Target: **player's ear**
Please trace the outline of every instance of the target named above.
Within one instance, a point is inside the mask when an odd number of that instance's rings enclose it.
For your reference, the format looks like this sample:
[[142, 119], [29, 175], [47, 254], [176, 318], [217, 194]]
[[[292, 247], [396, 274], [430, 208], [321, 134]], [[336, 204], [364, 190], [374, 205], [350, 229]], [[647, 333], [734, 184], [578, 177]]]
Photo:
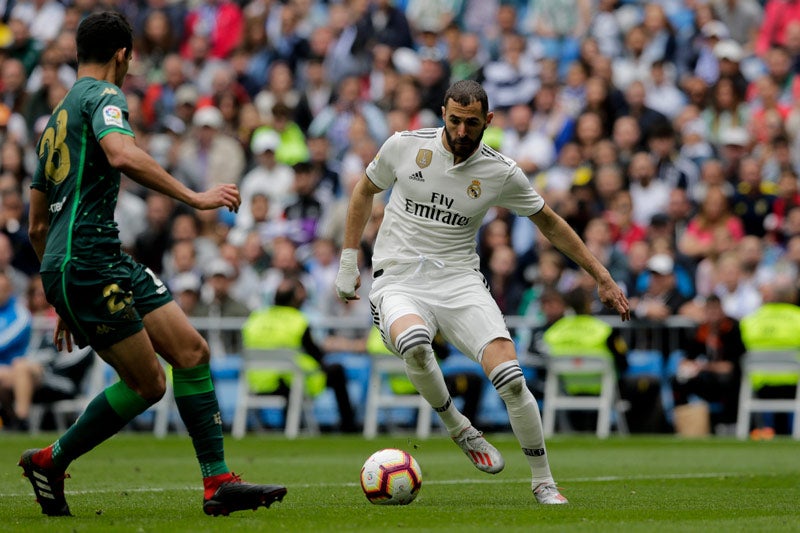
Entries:
[[116, 51], [115, 56], [115, 60], [119, 63], [123, 63], [127, 60], [128, 56], [128, 49], [126, 48], [121, 48]]
[[445, 120], [445, 116], [446, 111], [445, 110], [445, 106], [442, 106], [441, 109], [441, 115], [443, 120]]
[[486, 126], [488, 126], [491, 122], [494, 116], [494, 113], [492, 112], [488, 112], [486, 118]]

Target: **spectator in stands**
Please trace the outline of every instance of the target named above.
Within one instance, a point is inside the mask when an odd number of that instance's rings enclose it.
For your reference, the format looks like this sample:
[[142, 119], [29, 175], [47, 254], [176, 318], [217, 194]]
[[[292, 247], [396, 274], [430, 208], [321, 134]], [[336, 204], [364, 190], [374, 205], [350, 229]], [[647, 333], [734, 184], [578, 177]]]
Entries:
[[785, 44], [785, 34], [787, 26], [793, 22], [800, 21], [800, 5], [793, 1], [777, 0], [768, 0], [764, 3], [763, 24], [761, 24], [755, 44], [755, 51], [757, 55], [762, 56], [768, 53], [769, 48], [777, 45], [781, 45]]
[[[320, 393], [326, 385], [335, 392], [340, 418], [339, 431], [351, 433], [357, 431], [353, 410], [348, 393], [345, 373], [341, 364], [325, 363], [325, 354], [313, 338], [307, 317], [301, 310], [306, 298], [305, 287], [297, 278], [287, 277], [280, 282], [275, 291], [274, 305], [253, 311], [248, 317], [242, 329], [244, 347], [256, 349], [286, 348], [298, 350], [297, 362], [307, 373], [307, 391], [312, 396]], [[289, 390], [287, 379], [291, 379], [279, 372], [266, 370], [251, 370], [247, 377], [252, 390], [265, 394], [279, 394], [288, 395]]]
[[[142, 113], [147, 126], [156, 130], [164, 125], [164, 121], [168, 116], [176, 114], [176, 109], [181, 105], [186, 103], [197, 104], [197, 94], [191, 95], [187, 93], [188, 89], [184, 89], [181, 95], [181, 88], [188, 82], [183, 69], [183, 60], [176, 52], [165, 56], [161, 63], [161, 77], [156, 81], [151, 82], [147, 87], [142, 103]], [[191, 84], [185, 87], [193, 87]]]
[[686, 300], [681, 294], [677, 287], [674, 266], [674, 259], [666, 254], [655, 254], [647, 261], [647, 270], [650, 275], [648, 284], [644, 292], [631, 299], [632, 310], [637, 318], [658, 322], [663, 322], [666, 318], [676, 315]]
[[174, 277], [169, 285], [176, 302], [187, 316], [192, 316], [196, 307], [200, 300], [200, 291], [202, 284], [200, 277], [195, 272], [185, 272]]
[[573, 134], [574, 120], [563, 107], [557, 97], [559, 88], [554, 84], [543, 83], [533, 100], [533, 115], [531, 121], [531, 129], [545, 134], [553, 140], [558, 154], [566, 141], [571, 139]]
[[10, 109], [13, 113], [20, 114], [24, 113], [26, 102], [28, 95], [26, 91], [27, 75], [24, 64], [20, 60], [11, 58], [6, 58], [0, 66], [0, 101]]
[[675, 375], [670, 379], [675, 408], [678, 409], [689, 402], [691, 396], [696, 396], [708, 402], [720, 403], [722, 407], [721, 412], [713, 414], [713, 423], [730, 425], [736, 422], [741, 378], [741, 359], [745, 352], [738, 320], [727, 315], [718, 296], [712, 295], [705, 299], [698, 315], [699, 324], [682, 344], [684, 356], [678, 364]]
[[634, 81], [629, 85], [625, 91], [625, 102], [624, 113], [633, 117], [637, 120], [641, 134], [646, 139], [653, 127], [668, 120], [665, 115], [651, 108], [646, 105], [646, 89], [643, 81]]
[[329, 199], [323, 199], [317, 189], [320, 179], [317, 168], [307, 162], [299, 162], [294, 165], [294, 179], [293, 192], [295, 201], [286, 207], [283, 214], [283, 218], [286, 222], [289, 238], [299, 246], [310, 244], [317, 236], [320, 222]]
[[148, 81], [154, 81], [162, 77], [163, 61], [169, 55], [177, 51], [180, 37], [180, 27], [172, 27], [169, 13], [165, 10], [159, 9], [152, 9], [147, 11], [142, 22], [141, 33], [135, 38], [134, 48], [137, 55], [137, 60], [147, 72]]
[[39, 263], [31, 245], [27, 232], [28, 223], [27, 208], [20, 189], [13, 187], [4, 187], [0, 194], [0, 233], [5, 234], [10, 240], [13, 252], [11, 264], [24, 273], [29, 275], [38, 271]]
[[358, 77], [350, 76], [344, 78], [338, 86], [334, 102], [322, 109], [309, 126], [309, 135], [313, 136], [324, 135], [329, 139], [333, 157], [342, 157], [349, 147], [349, 138], [348, 133], [352, 122], [358, 116], [364, 117], [369, 130], [369, 134], [376, 143], [382, 142], [388, 135], [388, 130], [385, 119], [381, 111], [372, 103], [364, 101], [360, 96], [360, 81]]
[[490, 106], [499, 111], [506, 110], [517, 104], [526, 104], [532, 100], [539, 88], [538, 73], [538, 65], [529, 54], [527, 42], [523, 36], [518, 34], [504, 36], [502, 54], [499, 60], [487, 63], [483, 70], [484, 82], [488, 94], [491, 94]]
[[745, 127], [749, 124], [750, 113], [742, 95], [737, 91], [733, 81], [729, 78], [722, 77], [711, 89], [710, 102], [708, 107], [702, 112], [701, 116], [708, 132], [708, 139], [714, 146], [720, 146], [722, 138], [722, 133], [732, 127]]
[[632, 216], [633, 222], [645, 228], [650, 222], [653, 215], [666, 212], [669, 194], [671, 187], [667, 182], [658, 179], [656, 165], [650, 153], [643, 151], [639, 151], [633, 155], [628, 170], [628, 175], [630, 186], [630, 195], [633, 209]]
[[714, 294], [719, 297], [725, 314], [738, 320], [759, 308], [762, 303], [762, 297], [757, 287], [745, 274], [738, 252], [732, 250], [721, 254], [715, 263], [715, 279]]
[[180, 147], [176, 172], [180, 179], [191, 188], [199, 190], [221, 183], [238, 183], [245, 167], [245, 157], [243, 149], [235, 139], [221, 131], [224, 125], [224, 120], [219, 108], [208, 106], [196, 110], [193, 116], [191, 135]]
[[627, 190], [621, 188], [612, 198], [608, 209], [603, 216], [608, 221], [611, 232], [611, 237], [616, 246], [624, 253], [628, 252], [630, 248], [634, 243], [645, 239], [646, 235], [646, 231], [644, 227], [637, 223], [633, 218], [633, 202], [631, 193]]
[[649, 78], [651, 62], [656, 58], [646, 56], [644, 53], [648, 40], [646, 29], [641, 25], [632, 26], [625, 34], [623, 50], [621, 55], [613, 59], [613, 85], [624, 92], [635, 81], [642, 81]]
[[208, 36], [209, 41], [209, 55], [214, 58], [223, 59], [228, 57], [236, 46], [241, 42], [244, 31], [244, 18], [240, 5], [229, 0], [204, 0], [189, 10], [184, 20], [183, 36], [184, 40], [181, 46], [181, 54], [185, 57], [191, 57], [189, 41], [196, 35]]
[[508, 125], [503, 131], [501, 151], [516, 161], [518, 165], [528, 176], [532, 176], [541, 171], [545, 171], [555, 162], [556, 156], [555, 146], [552, 139], [548, 135], [532, 128], [533, 110], [528, 104], [518, 104], [511, 107], [508, 114]]
[[16, 358], [23, 355], [26, 351], [31, 338], [31, 332], [32, 320], [30, 312], [25, 305], [22, 294], [15, 293], [11, 278], [6, 272], [0, 271], [0, 333], [0, 365], [8, 365]]
[[251, 201], [255, 194], [260, 193], [266, 196], [269, 200], [270, 213], [269, 218], [278, 218], [290, 201], [292, 188], [294, 181], [294, 172], [292, 168], [277, 161], [276, 153], [280, 147], [280, 136], [269, 127], [255, 130], [252, 137], [250, 147], [255, 158], [257, 165], [246, 173], [241, 179], [240, 190], [242, 201], [237, 217], [236, 226], [247, 228], [252, 225]]
[[277, 13], [277, 22], [273, 24], [268, 23], [267, 30], [271, 46], [278, 60], [286, 62], [293, 74], [297, 73], [298, 65], [308, 57], [310, 50], [308, 39], [300, 25], [302, 15], [293, 1], [282, 5]]
[[11, 284], [13, 294], [23, 295], [28, 287], [28, 276], [22, 271], [13, 266], [14, 252], [10, 238], [4, 233], [0, 231], [0, 272], [4, 272]]
[[764, 16], [763, 2], [756, 0], [712, 0], [714, 11], [719, 19], [729, 30], [731, 39], [749, 50], [753, 50]]
[[721, 188], [712, 186], [707, 191], [698, 211], [691, 219], [681, 239], [678, 243], [678, 250], [685, 256], [698, 260], [711, 252], [712, 245], [716, 242], [721, 244], [728, 243], [732, 245], [739, 241], [744, 235], [744, 228], [740, 219], [731, 212], [729, 200]]
[[310, 125], [316, 115], [332, 102], [334, 92], [333, 85], [330, 79], [322, 56], [313, 55], [306, 61], [299, 77], [302, 87], [297, 105], [294, 111], [294, 119], [303, 132], [307, 132]]
[[164, 195], [156, 194], [148, 194], [146, 198], [146, 218], [147, 224], [145, 230], [136, 238], [133, 253], [137, 259], [157, 274], [161, 274], [164, 269], [163, 259], [170, 244], [170, 226], [171, 218], [175, 205], [172, 199]]
[[594, 218], [589, 221], [583, 234], [584, 241], [589, 249], [607, 268], [613, 279], [620, 281], [625, 281], [629, 272], [627, 258], [620, 248], [614, 245], [610, 225], [603, 217]]
[[647, 145], [656, 163], [656, 175], [658, 180], [668, 184], [672, 190], [676, 188], [687, 190], [692, 188], [699, 180], [699, 170], [693, 161], [681, 155], [677, 148], [677, 141], [675, 129], [669, 121], [665, 121], [656, 124], [651, 128], [647, 138]]
[[[59, 353], [53, 342], [53, 331], [49, 330], [32, 336], [24, 355], [15, 358], [8, 364], [0, 364], [0, 414], [5, 428], [28, 431], [28, 421], [32, 403], [48, 403], [60, 400], [73, 398], [81, 393], [81, 387], [95, 359], [95, 352], [88, 346], [82, 349], [77, 348], [67, 353]], [[32, 317], [47, 318], [55, 322], [55, 312], [46, 300], [40, 276], [36, 275], [31, 278], [27, 293], [27, 307]]]
[[645, 4], [642, 25], [649, 39], [642, 54], [652, 60], [651, 66], [657, 62], [667, 63], [673, 65], [677, 57], [677, 40], [676, 31], [668, 17], [662, 4], [652, 2]]
[[[250, 310], [244, 303], [237, 300], [231, 295], [231, 290], [236, 278], [236, 272], [233, 266], [224, 258], [218, 257], [206, 264], [204, 271], [204, 284], [201, 290], [201, 299], [194, 308], [191, 316], [213, 318], [246, 317], [250, 314]], [[201, 332], [208, 342], [212, 355], [221, 356], [232, 354], [240, 354], [242, 349], [242, 339], [240, 329], [227, 329], [221, 330], [207, 330]]]
[[773, 183], [765, 182], [762, 178], [762, 166], [760, 161], [754, 157], [745, 157], [740, 161], [738, 175], [739, 179], [736, 192], [733, 196], [731, 206], [732, 210], [741, 220], [745, 234], [763, 237], [767, 231], [765, 221], [768, 215], [773, 212], [773, 208], [776, 198], [774, 194], [775, 188]]

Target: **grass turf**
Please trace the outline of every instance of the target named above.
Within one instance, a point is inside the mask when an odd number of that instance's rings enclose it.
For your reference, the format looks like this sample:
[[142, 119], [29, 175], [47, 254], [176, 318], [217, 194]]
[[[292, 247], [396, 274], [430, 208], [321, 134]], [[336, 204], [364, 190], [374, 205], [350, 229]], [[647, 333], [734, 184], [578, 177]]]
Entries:
[[[370, 441], [355, 437], [335, 436], [288, 441], [278, 436], [251, 436], [240, 441], [226, 439], [228, 465], [248, 481], [285, 484], [289, 491], [283, 502], [255, 512], [244, 511], [213, 519], [202, 514], [199, 472], [188, 437], [171, 436], [160, 441], [147, 434], [122, 433], [71, 465], [71, 478], [66, 481], [67, 496], [74, 518], [49, 518], [40, 514], [28, 482], [15, 464], [24, 448], [46, 446], [54, 436], [3, 435], [0, 450], [0, 530], [17, 532], [64, 531], [90, 532], [235, 531], [483, 531], [649, 531], [800, 531], [800, 443], [782, 438], [767, 442], [741, 442], [726, 439], [682, 440], [671, 437], [633, 437], [601, 441], [589, 436], [557, 437], [548, 442], [551, 465], [562, 492], [571, 500], [568, 506], [540, 506], [530, 493], [529, 468], [514, 439], [508, 434], [489, 436], [506, 458], [506, 469], [496, 477], [478, 472], [452, 442], [440, 436], [422, 442], [410, 437], [383, 437]], [[358, 484], [360, 465], [374, 450], [396, 446], [413, 453], [423, 471], [423, 487], [416, 501], [404, 508], [369, 505]]]

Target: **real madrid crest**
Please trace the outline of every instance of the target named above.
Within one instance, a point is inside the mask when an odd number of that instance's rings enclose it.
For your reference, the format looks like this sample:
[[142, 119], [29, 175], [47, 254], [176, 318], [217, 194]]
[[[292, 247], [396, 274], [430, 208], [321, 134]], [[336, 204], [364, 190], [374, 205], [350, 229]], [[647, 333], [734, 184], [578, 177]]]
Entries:
[[420, 149], [416, 157], [416, 162], [420, 169], [425, 168], [431, 164], [432, 158], [432, 151], [427, 149]]
[[467, 187], [467, 193], [470, 198], [475, 199], [479, 198], [481, 194], [481, 188], [479, 180], [472, 180], [472, 184]]

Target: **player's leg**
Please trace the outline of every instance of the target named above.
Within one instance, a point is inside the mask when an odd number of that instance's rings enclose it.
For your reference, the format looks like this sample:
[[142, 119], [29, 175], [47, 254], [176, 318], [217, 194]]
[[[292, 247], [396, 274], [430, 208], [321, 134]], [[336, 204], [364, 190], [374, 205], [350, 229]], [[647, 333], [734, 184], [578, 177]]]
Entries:
[[170, 302], [149, 312], [144, 318], [145, 327], [158, 353], [173, 366], [173, 379], [175, 399], [180, 415], [190, 434], [203, 477], [204, 489], [204, 511], [208, 514], [217, 515], [245, 509], [254, 509], [260, 506], [269, 506], [272, 502], [281, 500], [286, 493], [285, 487], [277, 485], [256, 485], [243, 482], [227, 468], [224, 453], [222, 423], [218, 402], [210, 373], [208, 344], [190, 323], [183, 312], [174, 301]]
[[499, 338], [489, 343], [484, 350], [481, 363], [487, 375], [506, 405], [512, 429], [530, 466], [532, 474], [532, 488], [539, 503], [554, 504], [567, 503], [566, 499], [559, 493], [552, 476], [545, 446], [541, 416], [535, 399], [526, 384], [525, 379], [516, 356], [515, 348], [511, 340]]
[[68, 325], [77, 345], [82, 347], [91, 344], [100, 356], [116, 369], [121, 379], [96, 396], [74, 424], [51, 445], [43, 449], [28, 450], [22, 455], [19, 464], [30, 481], [44, 513], [50, 515], [70, 515], [64, 496], [63, 483], [67, 466], [74, 460], [115, 434], [131, 420], [161, 398], [165, 390], [165, 377], [135, 308], [130, 290], [130, 271], [123, 266], [116, 265], [99, 273], [92, 270], [82, 270], [70, 265], [64, 272], [44, 273], [42, 277], [49, 300]]
[[388, 349], [400, 355], [404, 361], [407, 376], [420, 394], [433, 408], [437, 413], [451, 436], [457, 435], [470, 426], [470, 421], [460, 413], [453, 402], [432, 348], [433, 333], [422, 317], [424, 311], [417, 309], [413, 299], [395, 291], [379, 298], [380, 305], [373, 305], [373, 313], [385, 339], [388, 331], [389, 337]]
[[108, 348], [97, 350], [98, 354], [117, 370], [121, 380], [105, 389], [91, 401], [75, 423], [51, 445], [43, 449], [26, 450], [19, 463], [31, 483], [44, 514], [57, 516], [70, 514], [64, 495], [63, 483], [66, 469], [70, 463], [114, 435], [134, 418], [160, 399], [165, 392], [165, 379], [163, 370], [158, 362], [145, 332], [140, 331]]
[[[524, 377], [516, 356], [516, 352], [501, 312], [484, 283], [483, 277], [478, 271], [470, 271], [461, 276], [450, 276], [451, 281], [445, 280], [443, 284], [452, 283], [447, 292], [437, 316], [442, 331], [458, 350], [479, 362], [506, 405], [512, 429], [520, 444], [531, 468], [534, 488], [541, 486], [555, 487], [550, 471], [544, 443], [542, 423], [537, 403], [525, 383]], [[537, 500], [542, 501], [541, 497], [537, 495]]]

